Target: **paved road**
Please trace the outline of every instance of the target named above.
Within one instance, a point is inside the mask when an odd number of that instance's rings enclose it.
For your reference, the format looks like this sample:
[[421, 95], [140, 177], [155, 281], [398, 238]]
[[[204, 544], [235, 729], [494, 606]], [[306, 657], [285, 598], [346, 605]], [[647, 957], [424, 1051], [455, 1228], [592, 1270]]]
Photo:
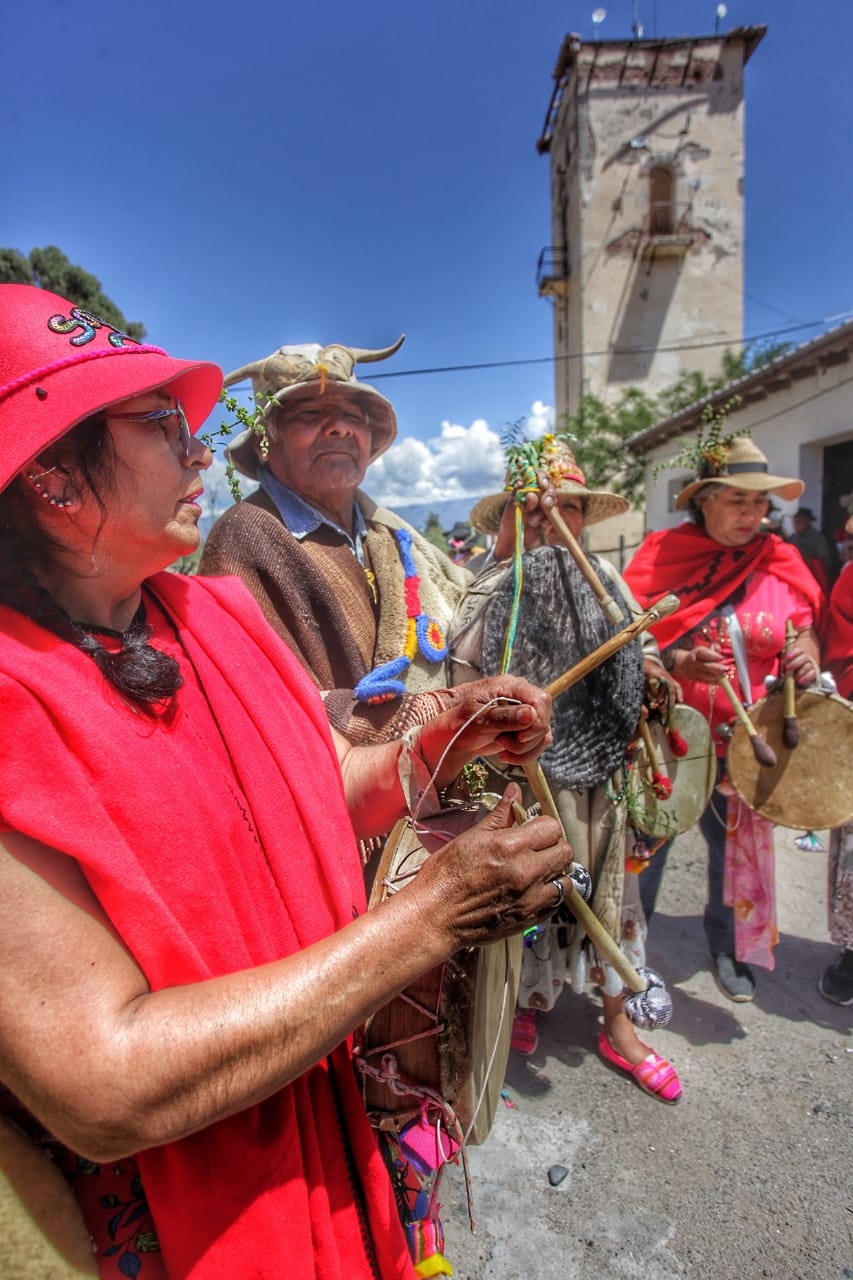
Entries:
[[[667, 1108], [601, 1062], [595, 1052], [599, 1002], [564, 992], [553, 1013], [541, 1019], [540, 1049], [529, 1059], [512, 1053], [505, 1083], [516, 1108], [502, 1107], [486, 1145], [469, 1151], [476, 1233], [468, 1232], [464, 1179], [451, 1167], [441, 1189], [450, 1255], [458, 1280], [665, 1280], [694, 1276], [709, 1280], [840, 1280], [853, 1277], [853, 1105], [852, 1011], [827, 1004], [816, 990], [816, 979], [837, 951], [826, 939], [826, 854], [797, 851], [791, 831], [777, 830], [777, 882], [780, 937], [773, 974], [759, 970], [755, 1002], [737, 1006], [721, 995], [709, 974], [700, 914], [704, 903], [704, 846], [694, 833], [679, 839], [670, 856], [649, 941], [649, 962], [665, 975], [676, 1005], [671, 1027], [647, 1035], [653, 1047], [676, 1063], [685, 1090], [681, 1103]], [[550, 1187], [547, 1170], [557, 1163], [571, 1171], [560, 1187]]]

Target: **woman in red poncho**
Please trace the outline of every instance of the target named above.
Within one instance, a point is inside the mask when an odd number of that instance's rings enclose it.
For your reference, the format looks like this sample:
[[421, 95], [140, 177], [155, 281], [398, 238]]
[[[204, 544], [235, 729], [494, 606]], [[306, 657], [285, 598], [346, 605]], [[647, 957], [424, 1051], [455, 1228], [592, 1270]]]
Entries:
[[[723, 994], [735, 1001], [751, 1001], [756, 981], [747, 960], [772, 969], [776, 934], [773, 889], [772, 827], [741, 804], [727, 844], [728, 789], [722, 775], [726, 743], [717, 731], [733, 719], [732, 707], [718, 685], [727, 674], [746, 705], [765, 694], [764, 677], [778, 672], [787, 619], [792, 619], [798, 635], [783, 664], [801, 684], [812, 683], [818, 671], [817, 623], [821, 605], [821, 591], [798, 552], [775, 535], [760, 532], [770, 493], [792, 501], [802, 494], [803, 482], [770, 474], [766, 457], [747, 437], [717, 441], [701, 462], [698, 477], [679, 494], [675, 508], [689, 510], [693, 523], [648, 535], [625, 571], [626, 580], [643, 606], [670, 591], [682, 602], [678, 611], [653, 628], [667, 668], [681, 685], [685, 701], [708, 717], [716, 736], [720, 779], [700, 824], [709, 848], [708, 895], [704, 924], [715, 978]], [[659, 850], [639, 880], [647, 919], [652, 912], [667, 850]]]
[[[233, 1280], [409, 1280], [413, 1275], [390, 1184], [364, 1110], [350, 1059], [353, 1030], [412, 980], [462, 947], [515, 932], [551, 915], [571, 853], [550, 818], [513, 828], [513, 787], [486, 821], [433, 856], [409, 886], [368, 914], [355, 838], [385, 832], [405, 810], [405, 780], [436, 767], [453, 734], [461, 731], [435, 778], [443, 786], [482, 749], [522, 762], [550, 741], [548, 697], [508, 677], [469, 687], [411, 740], [355, 749], [329, 730], [317, 692], [236, 579], [195, 580], [159, 571], [198, 545], [199, 500], [211, 451], [192, 435], [216, 402], [222, 378], [216, 366], [175, 360], [55, 295], [26, 285], [0, 285], [0, 1116], [0, 1163], [16, 1186], [28, 1180], [17, 1157], [26, 1133], [52, 1155], [54, 1169], [42, 1160], [44, 1187], [63, 1170], [92, 1239], [98, 1266], [78, 1254], [76, 1274]], [[67, 1255], [76, 1245], [63, 1230], [70, 1202], [39, 1215]], [[27, 1275], [8, 1255], [9, 1234], [0, 1231], [0, 1273]], [[39, 1174], [24, 1200], [40, 1199]]]
[[[843, 948], [833, 963], [826, 968], [817, 983], [821, 994], [832, 1003], [844, 1006], [853, 1004], [853, 822], [831, 832], [828, 868], [828, 898], [830, 939]], [[853, 567], [848, 565], [843, 568], [830, 596], [824, 638], [824, 664], [835, 678], [839, 694], [853, 701]], [[852, 761], [848, 758], [828, 763], [828, 767], [850, 770]], [[853, 516], [844, 527], [853, 534]]]

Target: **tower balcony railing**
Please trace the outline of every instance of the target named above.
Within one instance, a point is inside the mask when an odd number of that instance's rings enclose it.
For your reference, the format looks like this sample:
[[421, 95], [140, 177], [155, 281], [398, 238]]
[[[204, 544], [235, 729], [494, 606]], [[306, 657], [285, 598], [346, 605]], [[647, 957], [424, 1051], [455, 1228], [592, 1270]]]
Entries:
[[670, 201], [661, 201], [652, 203], [649, 214], [648, 223], [648, 234], [652, 236], [668, 236], [689, 234], [691, 229], [691, 220], [692, 206], [691, 202], [678, 203]]
[[569, 273], [568, 253], [565, 246], [545, 246], [540, 252], [537, 265], [537, 287], [540, 296], [566, 297], [568, 291]]
[[692, 223], [692, 204], [688, 202], [679, 203], [670, 201], [652, 202], [649, 212], [644, 250], [644, 256], [683, 256], [694, 242], [695, 235]]

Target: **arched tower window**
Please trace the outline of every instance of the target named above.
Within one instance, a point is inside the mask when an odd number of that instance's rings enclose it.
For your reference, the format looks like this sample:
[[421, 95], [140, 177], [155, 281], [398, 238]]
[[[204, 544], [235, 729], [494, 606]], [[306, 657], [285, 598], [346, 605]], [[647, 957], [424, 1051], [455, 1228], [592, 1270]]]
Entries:
[[675, 208], [674, 204], [675, 186], [674, 175], [670, 169], [659, 164], [651, 169], [649, 177], [650, 189], [650, 208], [649, 229], [652, 236], [671, 235], [675, 232]]

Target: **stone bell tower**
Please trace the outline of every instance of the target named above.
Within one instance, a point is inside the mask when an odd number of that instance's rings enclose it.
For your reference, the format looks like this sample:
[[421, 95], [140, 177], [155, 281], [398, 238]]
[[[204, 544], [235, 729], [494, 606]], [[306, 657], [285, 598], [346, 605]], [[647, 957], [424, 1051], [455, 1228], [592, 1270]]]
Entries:
[[742, 339], [744, 120], [744, 67], [767, 28], [748, 27], [713, 36], [585, 42], [573, 34], [565, 37], [553, 75], [554, 87], [538, 149], [551, 157], [552, 243], [540, 255], [537, 286], [553, 305], [557, 413], [575, 412], [585, 392], [612, 402], [627, 386], [638, 386], [654, 395], [689, 370], [717, 374], [726, 343], [736, 347]]

